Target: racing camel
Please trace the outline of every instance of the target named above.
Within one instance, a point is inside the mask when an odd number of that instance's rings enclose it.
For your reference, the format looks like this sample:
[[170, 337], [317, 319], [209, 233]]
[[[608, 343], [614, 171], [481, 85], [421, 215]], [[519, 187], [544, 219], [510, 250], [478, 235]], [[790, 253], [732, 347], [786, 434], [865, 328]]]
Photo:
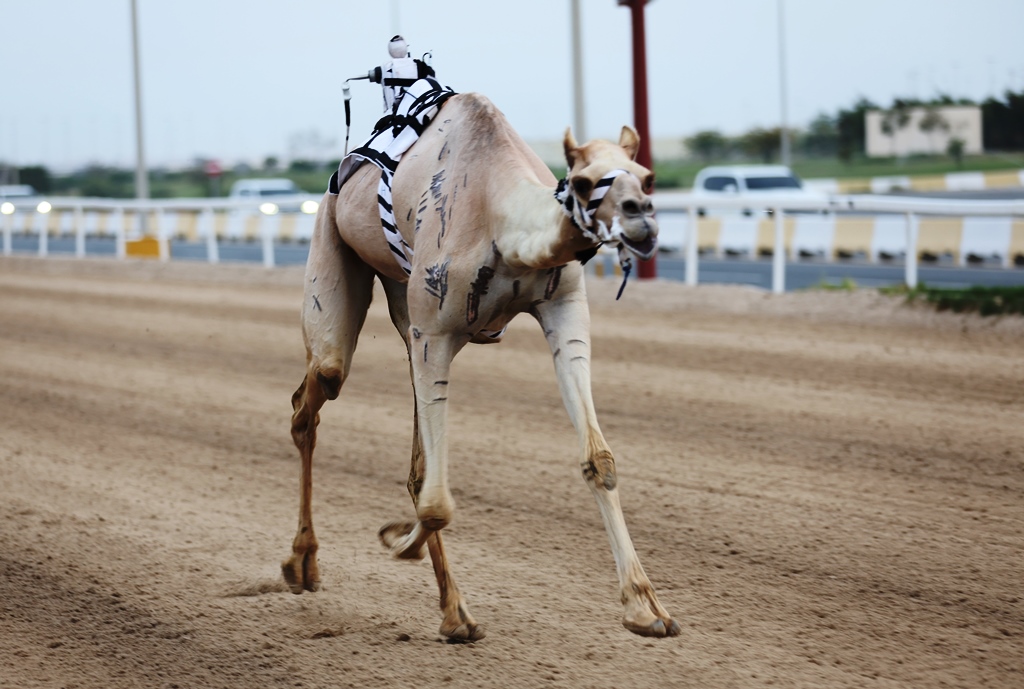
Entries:
[[636, 634], [658, 637], [678, 635], [680, 628], [660, 603], [634, 549], [620, 507], [614, 457], [598, 425], [591, 392], [589, 315], [582, 264], [604, 242], [645, 258], [655, 253], [657, 230], [650, 199], [653, 173], [634, 161], [640, 139], [632, 128], [623, 127], [618, 144], [597, 140], [579, 146], [568, 129], [563, 143], [570, 174], [556, 189], [556, 179], [488, 99], [473, 93], [451, 96], [401, 162], [393, 178], [393, 214], [402, 237], [412, 252], [410, 274], [401, 269], [382, 231], [377, 187], [381, 171], [367, 163], [356, 169], [335, 196], [325, 196], [316, 220], [304, 281], [303, 331], [307, 354], [307, 374], [293, 396], [292, 437], [301, 454], [300, 516], [291, 556], [281, 567], [292, 592], [318, 591], [320, 579], [311, 510], [312, 458], [321, 406], [337, 397], [349, 372], [358, 336], [370, 304], [375, 275], [383, 284], [392, 321], [407, 345], [415, 402], [412, 463], [408, 484], [417, 519], [390, 523], [380, 529], [380, 539], [396, 558], [421, 559], [430, 555], [440, 591], [441, 633], [453, 640], [476, 641], [484, 636], [454, 582], [440, 532], [453, 518], [454, 502], [449, 490], [447, 426], [450, 366], [455, 355], [467, 344], [496, 342], [511, 319], [524, 311], [537, 319], [550, 346], [564, 404], [579, 436], [581, 471], [599, 506], [617, 566], [625, 627]]

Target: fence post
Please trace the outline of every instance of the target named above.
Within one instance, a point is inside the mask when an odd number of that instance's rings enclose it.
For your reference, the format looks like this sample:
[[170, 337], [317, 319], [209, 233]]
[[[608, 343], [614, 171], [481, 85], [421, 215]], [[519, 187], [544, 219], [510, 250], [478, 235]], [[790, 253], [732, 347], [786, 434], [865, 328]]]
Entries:
[[158, 257], [160, 261], [168, 261], [170, 257], [168, 234], [166, 226], [166, 214], [164, 208], [158, 207], [153, 210], [158, 248]]
[[12, 255], [12, 243], [13, 223], [14, 213], [12, 208], [12, 213], [4, 213], [3, 242], [3, 255], [8, 256]]
[[785, 290], [785, 253], [784, 220], [782, 208], [774, 208], [775, 223], [774, 242], [772, 261], [772, 292], [776, 294], [782, 294]]
[[[263, 265], [267, 268], [273, 268], [275, 265], [274, 240], [275, 229], [279, 224], [270, 220], [271, 216], [264, 215], [261, 219], [260, 226], [262, 238], [262, 245]], [[280, 218], [275, 215], [274, 218]]]
[[113, 220], [115, 224], [115, 253], [117, 259], [126, 259], [126, 240], [125, 215], [123, 207], [118, 207], [113, 213]]
[[908, 288], [912, 289], [916, 287], [918, 282], [917, 232], [917, 222], [916, 215], [912, 212], [905, 213], [906, 227], [906, 248], [905, 271], [905, 282]]
[[85, 255], [85, 237], [84, 214], [83, 206], [77, 204], [74, 208], [75, 242], [75, 254], [76, 258], [83, 258]]
[[209, 262], [215, 264], [219, 262], [219, 250], [216, 232], [215, 214], [212, 208], [208, 208], [202, 211], [202, 215], [205, 219], [204, 224], [207, 230], [207, 258]]
[[695, 206], [691, 205], [687, 211], [688, 221], [685, 272], [685, 284], [689, 286], [696, 286], [698, 283], [698, 270], [699, 236], [698, 220]]
[[37, 210], [37, 216], [36, 221], [39, 235], [38, 254], [41, 258], [48, 256], [48, 236], [49, 212], [42, 212]]

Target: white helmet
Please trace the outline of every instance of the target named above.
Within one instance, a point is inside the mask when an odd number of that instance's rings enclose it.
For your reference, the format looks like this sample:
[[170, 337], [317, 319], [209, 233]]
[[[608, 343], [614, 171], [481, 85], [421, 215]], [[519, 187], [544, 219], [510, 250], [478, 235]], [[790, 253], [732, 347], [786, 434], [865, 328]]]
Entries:
[[408, 48], [406, 40], [400, 35], [396, 35], [388, 42], [388, 50], [391, 57], [396, 59], [400, 58], [409, 57]]

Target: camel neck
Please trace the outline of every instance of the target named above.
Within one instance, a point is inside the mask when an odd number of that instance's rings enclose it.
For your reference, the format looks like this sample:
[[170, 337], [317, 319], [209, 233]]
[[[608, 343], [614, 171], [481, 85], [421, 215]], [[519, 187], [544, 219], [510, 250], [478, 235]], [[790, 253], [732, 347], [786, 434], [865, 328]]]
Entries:
[[496, 238], [497, 245], [508, 263], [534, 269], [541, 269], [564, 265], [576, 259], [578, 254], [595, 247], [594, 241], [587, 238], [564, 212], [561, 205], [555, 198], [555, 187], [545, 185], [536, 180], [520, 180], [502, 203], [501, 213], [506, 220], [504, 236]]

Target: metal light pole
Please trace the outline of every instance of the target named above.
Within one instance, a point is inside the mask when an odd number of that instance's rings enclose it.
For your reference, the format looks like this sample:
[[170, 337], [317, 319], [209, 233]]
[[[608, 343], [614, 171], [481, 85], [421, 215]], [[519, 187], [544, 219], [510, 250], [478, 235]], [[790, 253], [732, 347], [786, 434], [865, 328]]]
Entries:
[[791, 166], [791, 149], [788, 125], [786, 76], [784, 14], [784, 0], [778, 0], [778, 38], [780, 105], [781, 113], [781, 161], [783, 165]]
[[136, 167], [135, 176], [136, 198], [141, 199], [149, 199], [148, 175], [145, 162], [141, 92], [141, 81], [139, 55], [138, 24], [137, 13], [137, 0], [131, 0], [132, 43], [133, 57], [134, 83], [135, 119], [136, 127]]
[[584, 79], [582, 49], [580, 0], [571, 0], [571, 23], [573, 64], [574, 123], [573, 127], [575, 135], [578, 141], [587, 141], [584, 87]]
[[[632, 30], [634, 125], [640, 138], [640, 144], [636, 159], [638, 163], [649, 169], [652, 169], [648, 107], [644, 8], [649, 0], [617, 0], [619, 6], [627, 6], [631, 9]], [[650, 261], [639, 261], [638, 278], [655, 278], [657, 274], [656, 255]]]

